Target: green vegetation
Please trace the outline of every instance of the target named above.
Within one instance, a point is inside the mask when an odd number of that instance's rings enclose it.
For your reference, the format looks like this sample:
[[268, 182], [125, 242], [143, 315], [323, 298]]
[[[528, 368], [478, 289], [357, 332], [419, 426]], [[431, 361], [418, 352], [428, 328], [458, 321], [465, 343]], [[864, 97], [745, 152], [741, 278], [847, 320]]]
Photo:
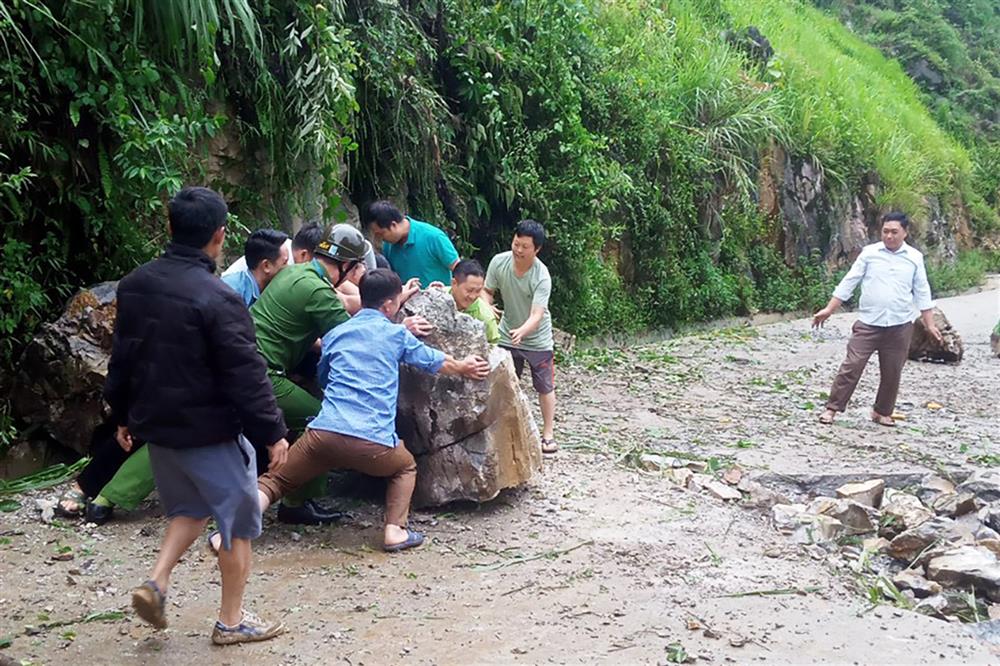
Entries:
[[894, 59], [912, 76], [923, 92], [922, 97], [937, 122], [969, 149], [974, 162], [974, 178], [971, 183], [977, 195], [966, 200], [972, 214], [982, 224], [996, 224], [996, 213], [1000, 208], [1000, 121], [995, 113], [1000, 104], [1000, 12], [992, 0], [814, 0], [815, 4], [840, 17], [852, 27], [860, 37]]
[[[28, 337], [80, 285], [117, 277], [154, 254], [163, 242], [163, 201], [185, 182], [203, 183], [224, 191], [234, 214], [233, 231], [309, 218], [343, 219], [342, 201], [392, 195], [415, 215], [449, 229], [463, 252], [485, 258], [506, 247], [515, 221], [531, 216], [545, 222], [552, 239], [542, 256], [554, 274], [556, 324], [583, 335], [664, 326], [746, 312], [814, 307], [826, 299], [833, 278], [820, 251], [799, 258], [785, 257], [779, 224], [759, 209], [759, 165], [773, 148], [814, 163], [833, 185], [830, 197], [856, 192], [862, 180], [878, 174], [880, 206], [905, 206], [922, 223], [925, 197], [938, 197], [946, 209], [966, 205], [979, 232], [994, 226], [999, 157], [969, 140], [957, 143], [924, 108], [921, 93], [901, 69], [825, 13], [800, 0], [608, 0], [377, 2], [361, 0], [87, 0], [0, 0], [0, 208], [5, 234], [0, 243], [0, 367], [8, 368]], [[749, 25], [758, 27], [775, 51], [762, 56], [746, 38]], [[967, 259], [952, 271], [968, 277], [978, 259]]]

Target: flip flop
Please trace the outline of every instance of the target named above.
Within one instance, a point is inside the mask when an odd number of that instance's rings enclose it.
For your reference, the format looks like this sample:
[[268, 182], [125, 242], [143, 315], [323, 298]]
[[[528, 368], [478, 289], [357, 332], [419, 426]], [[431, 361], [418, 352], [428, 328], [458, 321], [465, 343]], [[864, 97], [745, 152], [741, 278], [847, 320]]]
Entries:
[[407, 549], [417, 547], [423, 544], [424, 540], [424, 535], [408, 528], [407, 529], [407, 539], [403, 542], [391, 545], [384, 545], [383, 550], [390, 553], [397, 552]]
[[876, 423], [882, 426], [889, 427], [895, 427], [896, 423], [891, 416], [885, 416], [874, 412], [871, 416], [871, 420]]
[[542, 438], [541, 443], [542, 452], [547, 454], [556, 453], [559, 449], [558, 445], [554, 439], [550, 439]]
[[132, 605], [139, 617], [161, 630], [167, 627], [167, 621], [165, 613], [165, 596], [153, 580], [148, 580], [133, 591], [132, 600]]
[[[61, 516], [69, 518], [79, 517], [84, 513], [87, 502], [87, 498], [83, 492], [74, 489], [70, 486], [59, 498], [54, 511]], [[69, 510], [63, 507], [63, 502], [70, 501], [76, 503], [77, 507], [75, 510]]]
[[830, 425], [834, 422], [834, 417], [825, 412], [820, 415], [819, 419], [818, 419], [821, 424]]

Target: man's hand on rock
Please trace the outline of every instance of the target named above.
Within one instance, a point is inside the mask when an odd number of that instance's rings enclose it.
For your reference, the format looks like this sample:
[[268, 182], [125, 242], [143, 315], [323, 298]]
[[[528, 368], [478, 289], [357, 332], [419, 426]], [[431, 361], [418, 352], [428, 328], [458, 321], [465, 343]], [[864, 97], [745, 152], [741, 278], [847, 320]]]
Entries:
[[428, 288], [443, 289], [446, 287], [444, 283], [440, 281], [434, 281], [429, 284]]
[[129, 452], [132, 450], [133, 444], [133, 440], [127, 426], [117, 426], [116, 439], [118, 443], [124, 451]]
[[490, 367], [488, 361], [476, 355], [471, 355], [462, 360], [462, 365], [461, 374], [467, 378], [479, 380], [485, 379], [489, 375]]
[[936, 326], [932, 325], [927, 327], [927, 331], [935, 340], [939, 345], [943, 345], [944, 341], [943, 336], [940, 331]]
[[268, 471], [272, 473], [276, 472], [285, 464], [287, 460], [289, 444], [285, 438], [282, 439], [267, 447], [269, 456], [269, 460]]
[[418, 315], [413, 315], [404, 319], [403, 324], [412, 334], [418, 337], [422, 337], [430, 334], [435, 327], [423, 317]]
[[420, 291], [421, 285], [419, 278], [413, 277], [404, 284], [401, 296], [400, 302], [404, 302], [416, 293]]

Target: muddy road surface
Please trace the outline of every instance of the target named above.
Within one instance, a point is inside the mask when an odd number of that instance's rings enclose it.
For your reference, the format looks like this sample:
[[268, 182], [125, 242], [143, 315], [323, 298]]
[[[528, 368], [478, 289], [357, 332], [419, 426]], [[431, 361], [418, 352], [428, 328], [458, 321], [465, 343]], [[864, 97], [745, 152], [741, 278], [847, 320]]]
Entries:
[[654, 344], [580, 351], [557, 369], [558, 438], [563, 448], [529, 487], [505, 494], [489, 505], [448, 507], [414, 514], [415, 525], [430, 537], [427, 546], [391, 557], [378, 551], [380, 505], [375, 497], [333, 496], [326, 503], [350, 511], [350, 520], [340, 526], [292, 529], [266, 517], [247, 594], [249, 607], [264, 617], [282, 617], [290, 632], [268, 643], [217, 649], [209, 641], [220, 589], [214, 558], [194, 547], [176, 569], [168, 601], [169, 629], [156, 632], [133, 617], [129, 606], [130, 588], [143, 581], [165, 526], [154, 501], [100, 528], [72, 522], [46, 526], [39, 521], [34, 500], [55, 496], [54, 490], [17, 498], [23, 507], [0, 515], [0, 642], [0, 662], [43, 664], [373, 664], [705, 663], [999, 663], [1000, 653], [966, 634], [965, 627], [869, 600], [863, 581], [832, 554], [793, 542], [770, 527], [767, 513], [675, 485], [661, 471], [642, 469], [643, 455], [685, 456], [719, 475], [736, 464], [746, 475], [771, 479], [808, 474], [926, 473], [988, 466], [1000, 463], [1000, 360], [989, 355], [988, 332], [997, 321], [1000, 292], [995, 290], [938, 301], [967, 344], [962, 365], [906, 364], [898, 409], [906, 418], [893, 430], [867, 420], [877, 381], [877, 366], [871, 364], [848, 411], [831, 427], [816, 423], [855, 316], [836, 314], [822, 332], [812, 332], [806, 319], [755, 327], [725, 328]]

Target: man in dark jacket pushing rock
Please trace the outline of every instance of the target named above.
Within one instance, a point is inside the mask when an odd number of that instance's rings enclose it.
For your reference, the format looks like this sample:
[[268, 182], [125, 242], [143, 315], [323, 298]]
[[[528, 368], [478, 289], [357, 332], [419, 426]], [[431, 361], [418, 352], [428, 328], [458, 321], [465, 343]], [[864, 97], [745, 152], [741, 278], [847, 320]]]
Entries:
[[165, 602], [171, 572], [182, 555], [202, 533], [210, 517], [215, 519], [223, 539], [218, 563], [222, 574], [222, 604], [211, 640], [218, 644], [266, 640], [284, 632], [281, 624], [262, 621], [243, 609], [243, 592], [251, 568], [251, 540], [261, 533], [261, 515], [257, 499], [255, 451], [250, 444], [269, 449], [271, 470], [279, 469], [287, 457], [286, 429], [266, 374], [265, 362], [257, 351], [253, 323], [241, 298], [213, 274], [223, 245], [227, 208], [220, 195], [206, 188], [191, 187], [182, 190], [169, 202], [169, 229], [172, 240], [161, 257], [140, 267], [121, 280], [118, 289], [118, 311], [104, 397], [112, 408], [119, 444], [129, 451], [135, 438], [146, 442], [160, 499], [169, 522], [151, 578], [133, 591], [133, 605], [140, 617], [159, 628], [166, 627]]

